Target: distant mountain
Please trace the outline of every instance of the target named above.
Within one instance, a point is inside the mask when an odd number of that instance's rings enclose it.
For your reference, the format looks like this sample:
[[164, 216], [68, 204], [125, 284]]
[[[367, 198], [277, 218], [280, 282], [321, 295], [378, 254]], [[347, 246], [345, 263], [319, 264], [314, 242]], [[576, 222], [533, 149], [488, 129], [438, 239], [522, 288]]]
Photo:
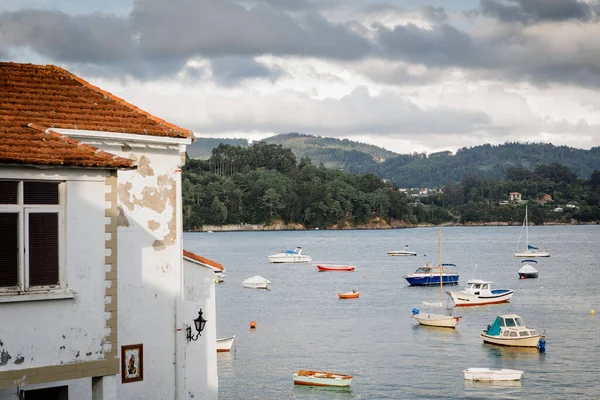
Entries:
[[[322, 163], [329, 168], [340, 169], [357, 174], [372, 173], [382, 178], [389, 179], [400, 187], [440, 187], [451, 182], [459, 182], [466, 176], [473, 174], [484, 178], [505, 179], [507, 170], [512, 167], [519, 167], [531, 170], [540, 165], [558, 163], [566, 166], [579, 177], [589, 179], [594, 170], [600, 170], [600, 147], [595, 147], [589, 150], [578, 149], [565, 146], [557, 146], [547, 143], [526, 143], [510, 142], [499, 145], [488, 144], [467, 148], [461, 148], [454, 154], [449, 151], [434, 153], [428, 155], [424, 153], [398, 154], [376, 146], [357, 142], [297, 133], [278, 134], [263, 140], [270, 144], [279, 144], [294, 151], [298, 162], [303, 157], [309, 156], [315, 165]], [[208, 159], [212, 153], [212, 149], [221, 143], [246, 147], [250, 144], [244, 139], [200, 138], [188, 147], [188, 155], [192, 158]]]
[[594, 170], [600, 170], [600, 146], [587, 150], [542, 143], [517, 143], [510, 142], [500, 145], [492, 145], [488, 144], [467, 148], [461, 148], [454, 155], [450, 152], [434, 153], [428, 156], [424, 154], [404, 155], [387, 160], [383, 163], [365, 171], [374, 173], [380, 177], [389, 179], [400, 187], [439, 187], [451, 182], [459, 182], [466, 176], [472, 174], [486, 178], [505, 179], [507, 170], [512, 167], [519, 167], [531, 170], [540, 165], [558, 163], [566, 166], [579, 177], [589, 179]]
[[211, 157], [212, 153], [212, 149], [218, 147], [220, 143], [227, 144], [234, 146], [246, 147], [250, 145], [247, 139], [218, 138], [197, 138], [191, 145], [187, 146], [187, 153], [190, 158], [199, 159], [205, 160]]

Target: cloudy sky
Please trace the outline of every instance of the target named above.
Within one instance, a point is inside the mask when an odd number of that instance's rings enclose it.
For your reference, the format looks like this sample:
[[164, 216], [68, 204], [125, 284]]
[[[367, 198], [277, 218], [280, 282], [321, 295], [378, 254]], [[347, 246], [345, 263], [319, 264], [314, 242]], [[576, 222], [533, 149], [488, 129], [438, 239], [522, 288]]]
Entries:
[[544, 142], [580, 148], [600, 147], [600, 0], [190, 0], [1, 0], [0, 5], [0, 60], [59, 65], [144, 109], [206, 137], [244, 137], [252, 140], [291, 131], [348, 139], [375, 144], [400, 153], [441, 151], [487, 143], [498, 144], [509, 141]]

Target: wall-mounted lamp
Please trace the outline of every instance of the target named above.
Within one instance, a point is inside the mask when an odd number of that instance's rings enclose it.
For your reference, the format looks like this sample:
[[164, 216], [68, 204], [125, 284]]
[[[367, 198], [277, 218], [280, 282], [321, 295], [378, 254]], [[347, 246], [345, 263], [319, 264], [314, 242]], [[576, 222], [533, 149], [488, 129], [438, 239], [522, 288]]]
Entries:
[[187, 327], [187, 337], [188, 341], [196, 341], [201, 334], [201, 333], [204, 329], [207, 321], [203, 318], [203, 313], [202, 309], [200, 309], [197, 318], [192, 321], [194, 321], [194, 325], [197, 332], [196, 335], [192, 335], [191, 325]]

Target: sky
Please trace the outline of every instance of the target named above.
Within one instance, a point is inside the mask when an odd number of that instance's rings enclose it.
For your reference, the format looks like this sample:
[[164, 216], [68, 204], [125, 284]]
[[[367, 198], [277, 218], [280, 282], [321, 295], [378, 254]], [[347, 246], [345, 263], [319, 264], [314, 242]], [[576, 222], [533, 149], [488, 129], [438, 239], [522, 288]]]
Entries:
[[450, 151], [487, 143], [540, 142], [586, 149], [600, 145], [600, 0], [161, 0], [1, 0], [0, 5], [0, 61], [58, 65], [165, 120], [194, 131], [198, 137], [246, 138], [252, 141], [284, 132], [298, 132], [374, 144], [399, 153]]

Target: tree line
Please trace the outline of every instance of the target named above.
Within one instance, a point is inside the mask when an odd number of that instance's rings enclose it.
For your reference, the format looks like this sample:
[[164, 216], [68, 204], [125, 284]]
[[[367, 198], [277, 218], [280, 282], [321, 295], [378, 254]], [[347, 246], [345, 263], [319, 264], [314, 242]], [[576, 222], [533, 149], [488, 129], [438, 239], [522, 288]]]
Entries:
[[[384, 221], [389, 224], [398, 223], [409, 226], [421, 224], [506, 222], [520, 223], [524, 216], [523, 204], [505, 204], [510, 192], [520, 192], [524, 202], [529, 203], [532, 223], [541, 224], [545, 221], [568, 222], [572, 221], [589, 222], [600, 221], [600, 171], [594, 170], [589, 179], [579, 178], [567, 167], [558, 163], [539, 165], [532, 170], [522, 167], [509, 168], [504, 179], [485, 178], [470, 174], [457, 183], [449, 183], [423, 197], [409, 191], [400, 191], [397, 184], [383, 180], [371, 173], [357, 174], [326, 168], [323, 164], [314, 165], [309, 157], [302, 157], [298, 163], [293, 152], [281, 146], [261, 142], [248, 147], [244, 147], [222, 144], [213, 149], [211, 157], [207, 160], [188, 159], [183, 173], [184, 230], [198, 230], [204, 225], [244, 224], [270, 224], [276, 221], [301, 224], [307, 228], [355, 227], [375, 221]], [[565, 208], [560, 213], [553, 211], [559, 204], [564, 205], [571, 202], [574, 208]], [[537, 202], [545, 195], [551, 195], [553, 202]]]

